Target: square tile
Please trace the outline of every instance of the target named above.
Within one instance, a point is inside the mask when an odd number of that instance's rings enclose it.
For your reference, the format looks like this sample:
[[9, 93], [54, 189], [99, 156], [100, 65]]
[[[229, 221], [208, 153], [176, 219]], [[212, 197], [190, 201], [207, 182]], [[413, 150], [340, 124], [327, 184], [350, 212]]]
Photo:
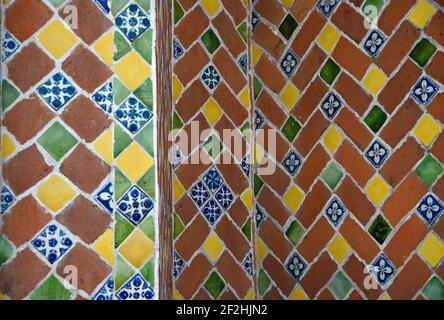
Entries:
[[285, 75], [290, 79], [299, 64], [299, 59], [293, 51], [289, 49], [284, 55], [280, 63], [280, 66]]
[[211, 65], [209, 65], [203, 72], [201, 76], [201, 78], [203, 82], [210, 91], [211, 91], [215, 90], [220, 83], [221, 81], [221, 77], [215, 66]]
[[430, 78], [426, 76], [422, 76], [413, 88], [411, 94], [414, 100], [418, 102], [420, 105], [427, 106], [433, 99], [439, 91], [439, 87], [437, 83], [436, 83]]
[[416, 208], [416, 212], [432, 227], [436, 223], [443, 212], [444, 211], [444, 207], [439, 198], [438, 198], [432, 194], [427, 194], [421, 201]]
[[145, 124], [149, 122], [153, 116], [152, 112], [143, 104], [139, 100], [134, 97], [129, 97], [115, 112], [115, 117], [131, 134], [135, 134], [139, 132], [145, 125]]
[[340, 0], [318, 0], [317, 5], [317, 7], [326, 17], [330, 17], [333, 12], [336, 8], [340, 2]]
[[371, 271], [374, 276], [379, 283], [383, 286], [386, 285], [395, 274], [397, 270], [393, 265], [389, 259], [383, 254], [380, 254], [375, 260], [372, 265], [371, 267]]
[[132, 42], [136, 40], [143, 32], [151, 26], [151, 24], [147, 16], [143, 11], [138, 5], [133, 3], [126, 8], [116, 17], [115, 21], [116, 25], [128, 39]]
[[77, 90], [66, 77], [62, 74], [58, 72], [37, 88], [37, 92], [50, 107], [56, 111], [61, 109], [77, 94]]
[[40, 234], [31, 241], [32, 246], [51, 264], [53, 264], [58, 260], [70, 250], [74, 243], [72, 239], [66, 232], [62, 227], [55, 223], [50, 223]]
[[290, 175], [295, 176], [302, 164], [302, 160], [301, 158], [295, 151], [291, 150], [284, 159], [282, 164], [287, 171]]
[[137, 186], [133, 186], [130, 190], [125, 193], [121, 199], [117, 204], [117, 210], [125, 217], [135, 226], [139, 225], [145, 218], [154, 208], [154, 204], [150, 197], [141, 189]]
[[374, 59], [378, 56], [387, 40], [387, 37], [380, 31], [376, 29], [370, 31], [367, 37], [364, 42], [363, 47], [364, 45], [364, 50]]
[[345, 207], [342, 203], [337, 197], [333, 197], [333, 198], [329, 203], [326, 208], [324, 212], [329, 221], [336, 227], [341, 223], [347, 213], [347, 211]]
[[1, 214], [3, 214], [15, 203], [16, 199], [12, 192], [11, 192], [7, 186], [2, 186], [0, 194], [0, 200], [1, 210]]
[[136, 274], [117, 291], [116, 296], [119, 300], [131, 300], [135, 301], [140, 300], [151, 300], [154, 298], [155, 294], [153, 290], [150, 286], [140, 274]]
[[321, 109], [327, 117], [328, 119], [332, 120], [343, 106], [343, 104], [342, 100], [336, 93], [332, 92], [330, 92], [324, 99], [321, 103]]
[[371, 163], [373, 167], [377, 168], [377, 169], [382, 167], [388, 158], [390, 154], [388, 147], [386, 147], [384, 143], [383, 143], [379, 140], [375, 140], [369, 147], [366, 151], [365, 156], [367, 160]]
[[289, 259], [286, 264], [286, 269], [289, 273], [296, 281], [300, 281], [300, 280], [303, 276], [308, 266], [304, 259], [297, 253], [295, 253], [297, 252], [293, 253]]

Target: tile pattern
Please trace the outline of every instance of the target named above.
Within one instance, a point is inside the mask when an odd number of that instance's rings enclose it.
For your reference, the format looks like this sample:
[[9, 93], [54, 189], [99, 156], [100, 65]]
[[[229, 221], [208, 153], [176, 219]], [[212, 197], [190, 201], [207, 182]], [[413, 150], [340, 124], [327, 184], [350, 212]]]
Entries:
[[[443, 73], [444, 41], [438, 30], [442, 29], [444, 13], [441, 2], [429, 0], [343, 1], [336, 0], [286, 1], [254, 0], [252, 17], [252, 47], [256, 128], [272, 128], [278, 131], [276, 153], [272, 154], [261, 153], [260, 161], [274, 162], [277, 168], [273, 175], [261, 175], [255, 172], [254, 181], [258, 235], [256, 246], [259, 299], [443, 299], [443, 199], [443, 95]], [[375, 6], [378, 13], [377, 25], [370, 29], [366, 28], [369, 6]], [[259, 150], [265, 147], [257, 140]], [[432, 287], [439, 293], [431, 295]]]

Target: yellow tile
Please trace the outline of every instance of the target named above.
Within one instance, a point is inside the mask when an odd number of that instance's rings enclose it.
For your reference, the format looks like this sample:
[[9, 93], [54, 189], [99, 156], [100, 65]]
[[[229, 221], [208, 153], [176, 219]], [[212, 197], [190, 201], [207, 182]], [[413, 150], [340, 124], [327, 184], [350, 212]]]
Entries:
[[14, 142], [9, 135], [3, 133], [1, 142], [2, 154], [2, 158], [3, 160], [7, 158], [15, 152], [16, 148], [16, 146]]
[[94, 49], [97, 53], [104, 61], [108, 66], [112, 66], [113, 62], [114, 46], [114, 42], [113, 33], [110, 31], [104, 35], [98, 40], [95, 43], [93, 47]]
[[293, 108], [300, 97], [300, 91], [290, 82], [289, 82], [282, 91], [280, 95], [280, 99], [286, 108], [289, 110], [293, 109]]
[[124, 242], [119, 249], [119, 251], [125, 259], [138, 269], [139, 269], [146, 263], [148, 259], [152, 257], [154, 252], [154, 245], [153, 241], [146, 236], [143, 232], [138, 229], [136, 229]]
[[249, 87], [245, 87], [240, 93], [239, 95], [239, 99], [244, 107], [248, 110], [250, 109], [250, 92], [248, 88]]
[[251, 300], [255, 300], [255, 295], [254, 290], [250, 290], [245, 297], [244, 300], [251, 301]]
[[292, 185], [288, 190], [286, 193], [284, 197], [284, 201], [292, 212], [295, 213], [304, 199], [304, 194], [297, 185]]
[[110, 130], [105, 131], [92, 145], [94, 149], [108, 164], [112, 164], [113, 158], [113, 134], [112, 129], [108, 129]]
[[59, 20], [55, 20], [46, 27], [37, 37], [41, 44], [57, 59], [61, 57], [78, 42], [77, 36]]
[[177, 176], [175, 176], [174, 181], [174, 203], [176, 203], [182, 196], [185, 192], [186, 191], [178, 179]]
[[173, 296], [173, 300], [178, 300], [176, 301], [184, 300], [183, 296], [178, 292], [180, 291], [174, 290]]
[[381, 297], [380, 300], [392, 300], [388, 293], [384, 293]]
[[53, 175], [40, 185], [37, 191], [37, 196], [44, 205], [54, 212], [57, 212], [61, 209], [71, 200], [75, 197], [76, 193], [69, 183], [65, 179], [58, 175]]
[[375, 96], [379, 93], [382, 88], [386, 83], [388, 79], [387, 78], [384, 73], [375, 66], [371, 66], [369, 71], [363, 82], [364, 87], [372, 94]]
[[291, 8], [295, 0], [280, 0], [284, 6], [288, 7], [286, 8]]
[[411, 13], [409, 17], [410, 21], [418, 27], [422, 29], [427, 24], [430, 19], [435, 13], [437, 10], [429, 1], [425, 0], [420, 0]]
[[365, 190], [367, 194], [373, 202], [377, 205], [381, 205], [391, 191], [391, 187], [379, 176], [376, 176], [369, 184], [366, 188]]
[[341, 264], [347, 256], [351, 249], [350, 245], [349, 245], [343, 237], [339, 234], [335, 238], [331, 243], [328, 248], [328, 250], [335, 258], [338, 263]]
[[419, 249], [418, 252], [432, 267], [436, 267], [443, 257], [444, 255], [444, 245], [434, 234], [430, 234], [425, 240]]
[[341, 133], [334, 127], [330, 127], [327, 131], [324, 137], [324, 144], [331, 154], [334, 154], [337, 150], [343, 141], [344, 139]]
[[222, 115], [222, 111], [215, 100], [211, 97], [206, 103], [203, 108], [203, 111], [206, 118], [211, 125], [214, 125], [219, 120]]
[[331, 52], [339, 40], [340, 38], [340, 33], [330, 22], [323, 30], [320, 35], [318, 39], [318, 42], [320, 46], [324, 48], [327, 52]]
[[254, 152], [255, 157], [254, 158], [254, 164], [257, 165], [262, 164], [263, 161], [265, 157], [265, 153], [263, 149], [260, 145], [256, 143], [255, 145]]
[[252, 47], [252, 55], [253, 65], [255, 65], [259, 60], [262, 55], [263, 54], [261, 49], [258, 46], [254, 45]]
[[183, 90], [183, 86], [180, 81], [176, 76], [173, 76], [173, 98], [174, 102], [178, 102], [177, 101], [181, 94]]
[[205, 242], [203, 246], [206, 252], [210, 258], [215, 263], [222, 253], [224, 249], [224, 245], [223, 244], [216, 234], [212, 232]]
[[137, 52], [132, 51], [119, 61], [115, 68], [115, 72], [119, 77], [127, 86], [127, 87], [133, 91], [139, 87], [151, 74], [151, 70], [149, 65], [145, 61]]
[[5, 295], [1, 294], [0, 294], [0, 301], [5, 301], [10, 299]]
[[120, 156], [116, 161], [117, 166], [132, 182], [136, 182], [154, 165], [154, 161], [137, 143], [133, 142]]
[[241, 195], [241, 198], [243, 202], [249, 210], [251, 212], [253, 208], [253, 195], [252, 190], [253, 189], [249, 188]]
[[305, 293], [300, 287], [297, 287], [289, 297], [289, 300], [309, 300], [309, 298]]
[[211, 17], [219, 10], [220, 6], [220, 1], [218, 0], [201, 0], [201, 2], [210, 17]]
[[110, 265], [114, 265], [114, 248], [113, 231], [112, 229], [108, 229], [95, 243], [93, 246], [94, 250], [106, 260], [108, 261]]
[[413, 128], [413, 132], [414, 136], [426, 146], [429, 146], [434, 140], [437, 135], [441, 132], [441, 128], [439, 124], [428, 114], [426, 114], [418, 123], [414, 129]]
[[262, 263], [262, 262], [266, 255], [268, 251], [268, 249], [265, 244], [264, 244], [260, 238], [258, 238], [257, 241], [257, 255], [258, 263]]

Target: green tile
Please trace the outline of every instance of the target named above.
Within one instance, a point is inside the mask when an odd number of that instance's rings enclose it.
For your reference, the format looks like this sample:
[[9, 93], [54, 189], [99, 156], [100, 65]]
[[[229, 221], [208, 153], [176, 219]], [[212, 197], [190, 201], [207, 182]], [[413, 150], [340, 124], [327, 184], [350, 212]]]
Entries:
[[131, 46], [127, 40], [125, 38], [120, 32], [116, 31], [114, 34], [114, 47], [115, 45], [114, 52], [114, 61], [118, 61], [119, 60], [131, 51]]
[[180, 5], [177, 0], [175, 0], [174, 3], [174, 19], [175, 25], [184, 15], [184, 11]]
[[321, 176], [324, 182], [333, 190], [334, 190], [340, 181], [343, 175], [342, 171], [340, 169], [335, 162], [331, 162], [328, 166], [323, 172]]
[[288, 40], [290, 39], [296, 29], [297, 29], [298, 25], [296, 21], [292, 16], [291, 14], [288, 14], [285, 18], [281, 24], [279, 28], [279, 32]]
[[131, 144], [132, 140], [131, 138], [120, 125], [116, 124], [115, 123], [114, 130], [114, 158], [116, 158]]
[[175, 111], [173, 118], [173, 129], [176, 130], [182, 129], [184, 125], [181, 119], [177, 113]]
[[56, 8], [60, 7], [61, 4], [65, 2], [65, 0], [49, 0], [50, 3]]
[[116, 213], [115, 216], [116, 223], [115, 224], [115, 248], [118, 248], [123, 241], [131, 234], [134, 229], [134, 226], [124, 217], [119, 213]]
[[374, 221], [370, 227], [369, 229], [369, 233], [373, 236], [373, 238], [381, 244], [383, 244], [392, 230], [391, 226], [388, 223], [383, 217], [383, 216], [379, 215]]
[[294, 220], [289, 227], [286, 232], [286, 235], [288, 238], [295, 246], [299, 244], [299, 243], [302, 239], [305, 233], [305, 230], [297, 220]]
[[154, 100], [153, 99], [153, 84], [151, 78], [148, 78], [139, 88], [134, 91], [134, 95], [147, 107], [152, 111], [153, 111]]
[[152, 216], [148, 216], [139, 226], [139, 227], [142, 231], [144, 233], [152, 240], [155, 241], [156, 238], [154, 218]]
[[135, 0], [141, 7], [146, 13], [150, 8], [150, 1], [152, 0]]
[[340, 67], [331, 59], [329, 58], [321, 70], [320, 75], [323, 80], [328, 84], [331, 85], [335, 80], [340, 71]]
[[252, 228], [251, 227], [251, 220], [249, 217], [246, 222], [242, 228], [242, 231], [245, 236], [249, 242], [250, 241], [251, 241]]
[[414, 48], [410, 54], [410, 57], [414, 60], [422, 67], [424, 67], [428, 63], [430, 59], [436, 51], [437, 49], [438, 48], [427, 39], [423, 38]]
[[271, 285], [271, 281], [270, 279], [263, 269], [262, 268], [259, 272], [258, 281], [258, 287], [260, 295], [263, 296]]
[[128, 191], [131, 186], [131, 183], [125, 176], [121, 171], [116, 168], [115, 171], [114, 187], [115, 197], [116, 202], [121, 198], [126, 191]]
[[440, 174], [442, 173], [443, 169], [440, 163], [430, 155], [427, 155], [416, 169], [416, 173], [421, 179], [425, 184], [427, 187], [431, 187], [434, 183]]
[[423, 295], [429, 300], [440, 300], [440, 301], [444, 300], [444, 285], [442, 281], [438, 279], [435, 275], [427, 284], [424, 288], [423, 291]]
[[145, 174], [137, 183], [137, 185], [145, 191], [151, 198], [154, 202], [155, 196], [155, 185], [156, 181], [155, 172], [155, 166], [152, 166]]
[[365, 118], [364, 121], [371, 130], [375, 133], [377, 133], [382, 127], [385, 123], [387, 119], [387, 115], [386, 114], [379, 106], [375, 105]]
[[244, 136], [247, 142], [251, 141], [250, 140], [250, 124], [248, 119], [243, 126], [242, 126], [240, 130], [241, 130], [241, 132]]
[[125, 6], [129, 1], [130, 0], [112, 0], [111, 3], [111, 11], [114, 17], [115, 16], [125, 7]]
[[293, 142], [296, 136], [299, 132], [301, 130], [301, 126], [291, 115], [284, 125], [282, 129], [282, 131], [283, 135], [287, 138], [289, 142]]
[[113, 91], [114, 101], [116, 105], [119, 105], [124, 102], [124, 101], [130, 94], [131, 92], [116, 76], [113, 81]]
[[51, 275], [48, 279], [43, 282], [30, 296], [31, 300], [69, 300], [71, 296], [71, 292], [64, 287], [64, 286], [55, 276]]
[[64, 128], [63, 125], [56, 121], [38, 140], [38, 142], [57, 162], [70, 150], [77, 144], [77, 139]]
[[254, 192], [255, 196], [257, 196], [261, 189], [264, 184], [263, 180], [257, 175], [254, 175]]
[[174, 239], [175, 239], [184, 231], [185, 227], [182, 222], [178, 215], [175, 212], [174, 217]]
[[152, 53], [153, 33], [153, 29], [151, 28], [147, 30], [146, 30], [138, 39], [133, 42], [133, 47], [151, 66], [152, 62]]
[[345, 276], [342, 272], [338, 272], [338, 273], [333, 279], [330, 283], [329, 286], [330, 289], [335, 295], [338, 299], [343, 300], [347, 295], [351, 289], [352, 288], [352, 284], [351, 283]]
[[144, 150], [148, 152], [153, 158], [154, 156], [154, 123], [155, 122], [151, 121], [136, 135], [135, 139]]
[[213, 54], [219, 47], [221, 43], [214, 31], [212, 29], [208, 29], [208, 30], [201, 38], [202, 41], [205, 46], [210, 54]]
[[208, 292], [214, 299], [218, 299], [225, 287], [225, 284], [223, 280], [219, 275], [217, 272], [213, 271], [212, 273], [206, 282], [204, 286], [205, 288]]
[[119, 290], [122, 285], [132, 277], [135, 273], [135, 272], [132, 268], [120, 255], [121, 254], [117, 254], [117, 255], [114, 268], [115, 278], [115, 291]]
[[0, 236], [0, 266], [6, 262], [12, 257], [13, 253], [14, 250], [12, 245], [9, 242], [9, 241], [4, 238]]
[[241, 23], [237, 29], [238, 31], [245, 43], [247, 43], [247, 39], [248, 35], [247, 30], [247, 25], [244, 21], [242, 24]]
[[11, 83], [6, 80], [2, 80], [2, 94], [1, 92], [2, 99], [2, 109], [5, 110], [13, 104], [21, 94]]
[[155, 259], [153, 258], [151, 258], [142, 268], [140, 271], [141, 275], [153, 286], [155, 285], [155, 277], [154, 273], [155, 263]]
[[223, 149], [223, 144], [219, 138], [215, 135], [211, 135], [205, 143], [203, 147], [213, 159], [216, 159], [222, 151]]
[[260, 81], [256, 76], [255, 78], [254, 76], [253, 81], [254, 97], [256, 100], [262, 90], [263, 87], [261, 82]]
[[370, 10], [367, 8], [366, 7], [370, 6], [374, 6], [377, 10], [377, 12], [379, 12], [384, 4], [385, 0], [367, 0], [363, 6], [363, 12], [367, 14], [369, 14], [365, 11]]

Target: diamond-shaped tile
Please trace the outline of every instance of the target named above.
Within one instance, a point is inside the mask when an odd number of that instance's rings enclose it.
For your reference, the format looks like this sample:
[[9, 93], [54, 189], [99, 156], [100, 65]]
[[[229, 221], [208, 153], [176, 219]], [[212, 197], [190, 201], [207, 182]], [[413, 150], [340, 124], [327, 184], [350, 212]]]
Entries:
[[365, 156], [370, 163], [376, 168], [381, 168], [389, 156], [390, 152], [388, 148], [382, 142], [378, 140], [375, 140], [366, 151]]
[[376, 29], [372, 29], [374, 30], [371, 30], [363, 44], [364, 48], [364, 49], [371, 57], [376, 58], [379, 54], [387, 40], [387, 37], [380, 31]]
[[246, 76], [248, 73], [248, 54], [243, 54], [238, 60], [238, 64]]
[[254, 32], [257, 26], [261, 21], [261, 19], [259, 15], [254, 11], [252, 11], [251, 18], [252, 31]]
[[114, 296], [114, 281], [112, 277], [111, 276], [99, 290], [94, 297], [93, 300], [98, 301], [108, 301], [113, 300]]
[[50, 264], [54, 264], [60, 258], [73, 246], [73, 241], [71, 237], [67, 234], [65, 230], [56, 223], [52, 222], [35, 238], [30, 242], [33, 246]]
[[155, 295], [154, 291], [141, 275], [136, 274], [117, 291], [116, 296], [119, 300], [131, 300], [135, 301], [140, 300], [152, 300]]
[[2, 186], [0, 194], [0, 200], [1, 210], [1, 214], [3, 214], [15, 203], [16, 199], [12, 192], [10, 191], [8, 187], [4, 186]]
[[265, 122], [265, 118], [264, 117], [259, 111], [255, 110], [255, 130], [259, 130], [262, 127]]
[[242, 267], [243, 266], [245, 271], [247, 272], [250, 277], [253, 276], [254, 272], [253, 261], [253, 256], [251, 252], [249, 252], [244, 259], [242, 263]]
[[365, 191], [371, 200], [378, 206], [382, 204], [388, 195], [391, 191], [392, 190], [390, 186], [378, 175], [372, 179], [365, 189]]
[[323, 48], [328, 52], [331, 52], [334, 48], [339, 40], [341, 36], [340, 32], [338, 30], [333, 24], [329, 23], [328, 23], [322, 31], [319, 36], [318, 41], [319, 45]]
[[223, 211], [215, 200], [211, 198], [202, 208], [201, 210], [203, 214], [207, 220], [212, 226], [216, 224], [220, 217], [223, 213]]
[[2, 81], [2, 98], [1, 105], [3, 110], [5, 110], [13, 104], [17, 99], [20, 95], [20, 93], [10, 82], [5, 79], [5, 80]]
[[375, 260], [372, 265], [371, 268], [372, 273], [378, 282], [382, 285], [386, 285], [395, 274], [397, 270], [396, 269], [391, 262], [384, 254], [380, 254]]
[[65, 76], [58, 72], [37, 88], [37, 92], [46, 102], [50, 107], [57, 111], [64, 107], [77, 93], [77, 89], [69, 82]]
[[424, 288], [422, 292], [425, 297], [429, 300], [438, 300], [440, 301], [444, 300], [444, 284], [438, 277], [434, 276], [428, 282]]
[[94, 93], [93, 97], [92, 97], [96, 104], [103, 110], [108, 113], [112, 113], [113, 105], [113, 84], [112, 82], [108, 82], [95, 93]]
[[323, 140], [324, 144], [330, 153], [332, 154], [336, 152], [342, 142], [343, 142], [344, 138], [340, 132], [334, 127], [333, 126], [328, 129], [327, 130], [324, 136]]
[[263, 210], [257, 205], [256, 204], [255, 215], [255, 219], [257, 228], [259, 228], [262, 223], [263, 222], [265, 218], [265, 214]]
[[229, 209], [234, 200], [233, 192], [230, 189], [226, 184], [223, 184], [220, 189], [219, 189], [215, 195], [215, 198], [218, 203], [221, 207], [222, 209], [227, 210]]
[[38, 199], [48, 208], [54, 212], [57, 212], [67, 205], [76, 195], [76, 193], [72, 186], [62, 176], [56, 175], [52, 175], [38, 187], [37, 194]]
[[308, 266], [304, 259], [297, 253], [295, 251], [286, 264], [286, 269], [290, 274], [290, 275], [298, 281], [301, 279], [305, 272]]
[[340, 2], [340, 0], [318, 0], [317, 4], [317, 8], [327, 17], [331, 17], [330, 16], [336, 8]]
[[286, 233], [287, 238], [291, 241], [294, 246], [297, 246], [302, 239], [305, 234], [305, 230], [297, 220], [294, 220], [290, 225], [287, 230]]
[[340, 67], [330, 58], [329, 58], [321, 70], [320, 75], [323, 80], [329, 85], [332, 85], [336, 78], [340, 72]]
[[107, 14], [110, 13], [111, 9], [111, 1], [113, 0], [95, 0], [95, 2], [100, 9], [105, 13]]
[[428, 194], [421, 200], [416, 209], [417, 213], [431, 226], [433, 226], [439, 218], [444, 211], [444, 206], [438, 198], [432, 194]]
[[411, 52], [410, 57], [415, 61], [422, 67], [426, 66], [437, 49], [437, 47], [426, 38], [424, 38], [419, 41]]
[[342, 235], [338, 234], [330, 244], [328, 247], [328, 251], [332, 254], [336, 261], [340, 264], [342, 264], [342, 263], [348, 255], [351, 250], [351, 247], [343, 237]]
[[72, 293], [68, 290], [65, 287], [54, 275], [52, 275], [47, 279], [39, 286], [34, 291], [30, 296], [31, 300], [37, 300], [44, 301], [56, 300], [58, 301], [67, 300], [71, 297]]
[[57, 59], [61, 58], [64, 54], [74, 46], [79, 40], [75, 34], [59, 20], [55, 20], [47, 26], [43, 30], [37, 37], [41, 44]]
[[411, 12], [409, 16], [409, 20], [418, 27], [422, 29], [427, 23], [433, 15], [437, 10], [428, 0], [420, 0]]
[[444, 256], [444, 245], [440, 239], [433, 234], [429, 234], [421, 245], [418, 250], [418, 254], [426, 260], [434, 269], [438, 264]]
[[133, 91], [140, 87], [146, 80], [147, 78], [151, 76], [151, 68], [143, 58], [135, 51], [132, 51], [129, 53], [119, 61], [115, 67], [115, 72], [126, 86]]
[[285, 75], [290, 78], [296, 69], [300, 61], [299, 59], [293, 51], [289, 49], [284, 55], [281, 60], [280, 65], [281, 68]]
[[154, 244], [152, 240], [147, 236], [139, 229], [137, 229], [123, 242], [118, 250], [121, 255], [136, 268], [139, 269], [153, 256], [154, 252]]
[[334, 190], [340, 181], [343, 175], [343, 173], [334, 161], [328, 165], [328, 166], [323, 172], [321, 176], [324, 182], [333, 190]]
[[205, 282], [204, 287], [213, 298], [214, 299], [218, 299], [225, 287], [225, 283], [224, 281], [216, 271], [213, 271], [207, 281]]
[[289, 189], [287, 191], [284, 196], [284, 202], [293, 213], [296, 213], [304, 198], [304, 194], [300, 188], [296, 185], [291, 185]]
[[302, 127], [301, 126], [292, 116], [290, 116], [284, 125], [282, 129], [282, 133], [287, 139], [290, 143], [292, 143], [297, 135], [300, 131]]
[[224, 182], [224, 180], [222, 176], [217, 169], [213, 165], [204, 176], [203, 180], [210, 191], [214, 193], [221, 187]]
[[211, 125], [215, 125], [221, 117], [222, 115], [222, 111], [215, 100], [211, 97], [206, 103], [203, 108], [204, 115]]
[[324, 212], [328, 219], [334, 226], [338, 226], [344, 218], [347, 212], [347, 211], [345, 207], [339, 199], [340, 198], [334, 197], [327, 206], [326, 210]]
[[177, 278], [185, 267], [185, 262], [179, 254], [175, 251], [174, 253], [173, 260], [173, 272], [174, 278]]
[[219, 47], [221, 43], [215, 32], [210, 28], [202, 35], [201, 40], [207, 49], [210, 54], [213, 54]]
[[218, 0], [201, 0], [201, 2], [206, 11], [210, 17], [214, 16], [219, 9], [221, 5], [220, 1]]
[[114, 195], [113, 187], [112, 183], [108, 183], [101, 188], [100, 188], [98, 192], [95, 194], [94, 198], [99, 205], [101, 205], [108, 213], [112, 214], [113, 212], [114, 207], [113, 198], [114, 200], [113, 193]]
[[281, 101], [285, 107], [289, 110], [293, 109], [300, 97], [300, 93], [296, 86], [294, 86], [290, 81], [284, 88], [279, 96]]
[[364, 120], [364, 121], [371, 130], [375, 133], [377, 133], [382, 127], [385, 123], [387, 119], [387, 115], [379, 106], [375, 105], [367, 115]]
[[203, 247], [208, 256], [210, 257], [211, 261], [216, 262], [222, 253], [224, 249], [224, 245], [219, 238], [213, 231], [204, 243]]
[[6, 60], [10, 57], [19, 49], [20, 45], [18, 41], [13, 37], [13, 35], [8, 32], [5, 32], [4, 35], [2, 46], [3, 50], [2, 51], [2, 61]]
[[372, 66], [369, 71], [365, 77], [363, 81], [363, 85], [372, 95], [376, 96], [381, 90], [387, 82], [388, 80], [387, 76], [378, 68], [376, 66]]
[[38, 142], [51, 156], [54, 160], [58, 161], [64, 157], [66, 153], [74, 147], [78, 142], [76, 138], [69, 132], [65, 128], [60, 122], [56, 122], [49, 128], [39, 137]]
[[302, 164], [302, 160], [301, 158], [295, 151], [291, 150], [284, 159], [282, 164], [287, 171], [290, 175], [294, 176], [301, 166]]
[[117, 210], [124, 216], [132, 223], [137, 226], [142, 222], [145, 218], [154, 208], [154, 204], [150, 197], [141, 189], [137, 186], [133, 186], [128, 192], [127, 191], [117, 204]]
[[150, 110], [137, 99], [133, 97], [131, 97], [127, 100], [116, 110], [115, 115], [116, 118], [130, 133], [135, 134], [141, 130], [151, 119], [153, 115]]
[[338, 272], [336, 275], [329, 284], [330, 289], [335, 295], [339, 300], [343, 300], [347, 296], [350, 291], [352, 287], [352, 284], [348, 279], [342, 272]]
[[132, 42], [136, 40], [143, 32], [151, 26], [151, 24], [147, 16], [140, 7], [136, 4], [131, 4], [123, 10], [115, 19], [116, 25], [128, 39]]
[[210, 156], [211, 158], [216, 159], [223, 150], [224, 146], [220, 139], [219, 138], [216, 134], [212, 134], [204, 144], [203, 147], [207, 152]]
[[139, 181], [154, 164], [153, 158], [142, 149], [137, 143], [133, 142], [129, 147], [125, 149], [116, 161], [117, 167], [133, 182]]
[[343, 106], [343, 103], [341, 99], [336, 93], [332, 92], [330, 92], [324, 99], [321, 103], [321, 109], [327, 117], [328, 119], [332, 120]]
[[443, 169], [440, 163], [434, 158], [430, 155], [426, 155], [426, 156], [421, 162], [418, 166], [415, 171], [416, 173], [421, 179], [427, 187], [431, 187], [443, 171]]
[[288, 14], [284, 19], [279, 27], [279, 31], [285, 39], [289, 40], [298, 26], [298, 24], [291, 14]]
[[391, 226], [387, 222], [382, 215], [378, 215], [371, 225], [368, 231], [378, 243], [383, 244], [389, 235], [392, 230]]
[[201, 76], [201, 79], [208, 89], [212, 91], [215, 90], [220, 83], [221, 81], [221, 77], [215, 66], [211, 65], [209, 65], [203, 72]]
[[413, 88], [411, 94], [413, 98], [421, 105], [426, 106], [430, 103], [438, 92], [439, 88], [438, 84], [430, 78], [426, 76], [421, 77]]
[[416, 138], [426, 146], [429, 146], [440, 133], [441, 131], [441, 127], [439, 123], [435, 120], [427, 113], [416, 125], [412, 132]]

